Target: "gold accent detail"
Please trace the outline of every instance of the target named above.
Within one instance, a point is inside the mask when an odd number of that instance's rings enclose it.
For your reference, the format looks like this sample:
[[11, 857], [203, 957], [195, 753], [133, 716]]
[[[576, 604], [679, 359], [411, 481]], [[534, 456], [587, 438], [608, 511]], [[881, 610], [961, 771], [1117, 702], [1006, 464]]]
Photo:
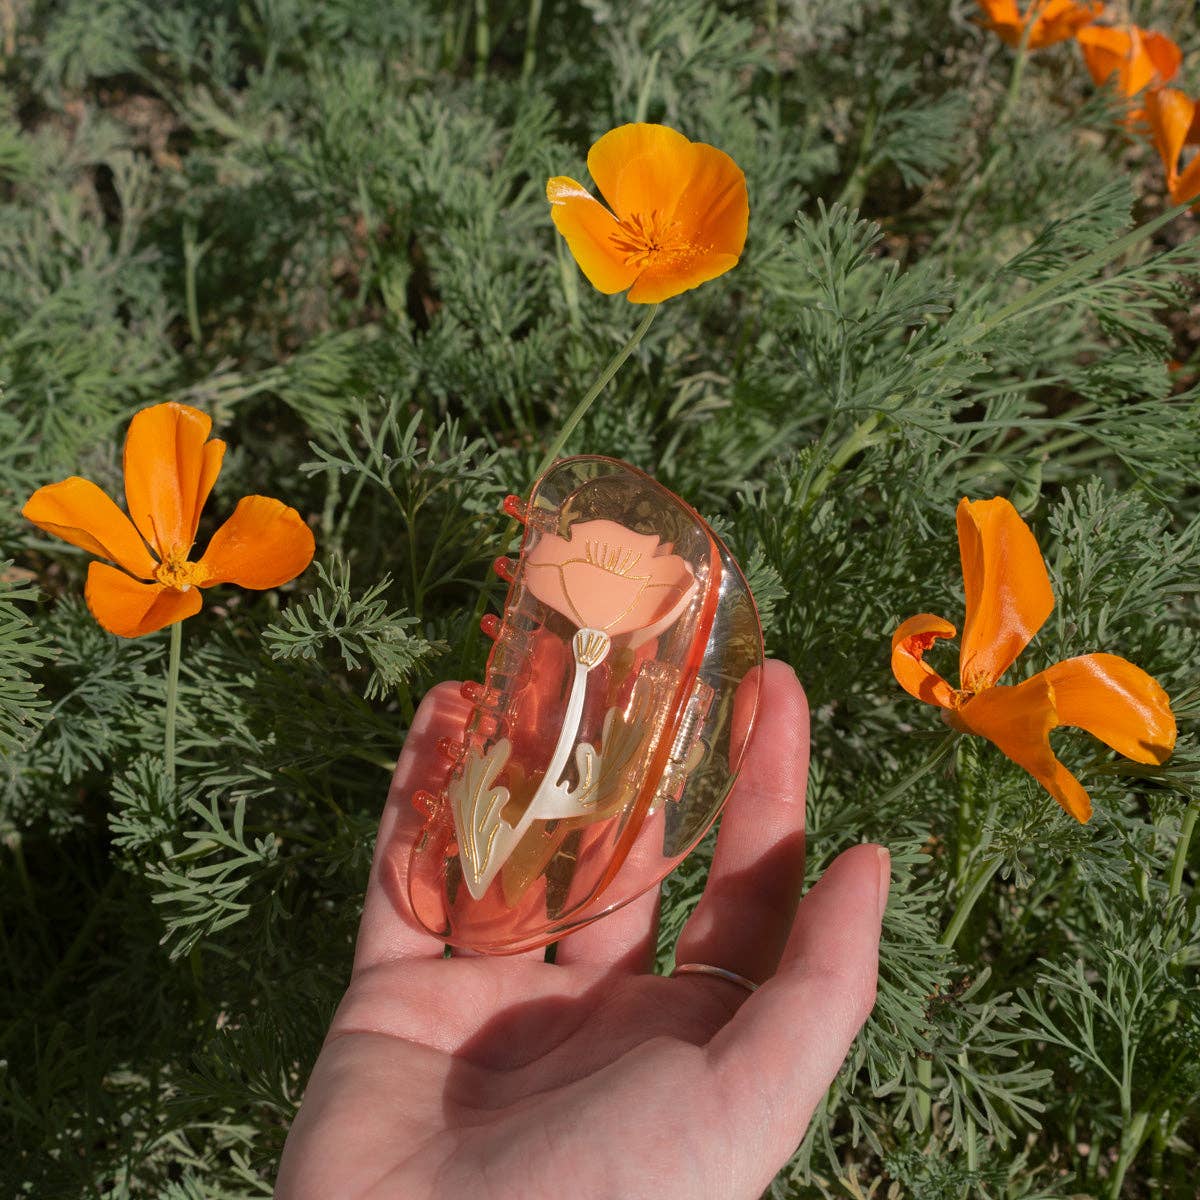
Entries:
[[462, 774], [449, 784], [447, 793], [452, 805], [464, 863], [468, 866], [476, 883], [487, 873], [500, 823], [500, 814], [509, 798], [509, 790], [502, 786], [493, 786], [495, 779], [507, 764], [511, 751], [511, 743], [505, 737], [494, 743], [483, 755], [473, 749], [465, 758]]
[[577, 631], [572, 640], [572, 646], [576, 662], [590, 670], [604, 660], [611, 646], [611, 639], [608, 634], [601, 630], [582, 628]]
[[585, 545], [586, 562], [607, 572], [622, 577], [626, 576], [641, 561], [642, 553], [621, 546], [611, 547], [607, 542], [587, 541]]

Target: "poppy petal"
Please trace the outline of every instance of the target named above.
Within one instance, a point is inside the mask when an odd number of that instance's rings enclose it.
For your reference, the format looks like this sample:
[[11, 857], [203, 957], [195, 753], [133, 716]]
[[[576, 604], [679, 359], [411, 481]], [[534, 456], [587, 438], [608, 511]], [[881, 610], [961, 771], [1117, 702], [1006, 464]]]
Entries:
[[637, 277], [640, 267], [626, 261], [630, 256], [613, 238], [620, 233], [620, 226], [615, 217], [577, 182], [565, 177], [555, 177], [548, 181], [546, 191], [554, 224], [566, 240], [573, 256], [590, 283], [605, 295], [627, 290]]
[[1169, 36], [1153, 30], [1140, 30], [1140, 36], [1144, 50], [1152, 65], [1155, 78], [1160, 85], [1167, 83], [1177, 75], [1182, 63], [1182, 49]]
[[692, 142], [679, 132], [666, 126], [646, 123], [630, 123], [611, 130], [596, 141], [589, 151], [587, 162], [589, 172], [607, 203], [620, 221], [632, 216], [647, 216], [655, 211], [664, 216], [674, 213], [679, 199], [692, 178], [694, 162]]
[[1160, 764], [1172, 754], [1176, 737], [1176, 724], [1167, 694], [1154, 678], [1137, 666], [1118, 656], [1100, 653], [1073, 658], [1057, 664], [1039, 674], [1052, 686], [1059, 724], [1082, 728], [1122, 755], [1137, 762]]
[[315, 545], [312, 533], [296, 510], [275, 499], [253, 495], [242, 499], [231, 516], [214, 534], [204, 555], [196, 565], [197, 579], [204, 588], [226, 582], [257, 590], [276, 587], [294, 578], [307, 568], [314, 554]]
[[1056, 757], [1050, 745], [1049, 734], [1059, 722], [1056, 710], [1054, 689], [1042, 672], [1017, 686], [997, 686], [988, 688], [948, 715], [949, 724], [961, 731], [985, 737], [1008, 757], [1032, 775], [1071, 816], [1084, 823], [1090, 818], [1092, 807], [1087, 791]]
[[1200, 197], [1200, 154], [1197, 154], [1182, 173], [1178, 175], [1170, 188], [1172, 202], [1176, 204], [1182, 204]]
[[1104, 6], [1100, 0], [1083, 5], [1073, 0], [1045, 0], [1044, 4], [1034, 0], [1027, 10], [1026, 21], [1036, 10], [1027, 44], [1029, 50], [1038, 50], [1075, 37], [1082, 28], [1092, 23], [1103, 12]]
[[652, 264], [642, 271], [629, 291], [627, 299], [633, 303], [656, 303], [682, 293], [725, 273], [738, 264], [738, 254], [710, 254], [682, 260]]
[[956, 630], [952, 624], [933, 614], [921, 614], [904, 620], [892, 636], [891, 667], [896, 680], [909, 694], [922, 701], [945, 708], [952, 707], [956, 691], [922, 659], [924, 654], [938, 638], [954, 638]]
[[966, 603], [960, 654], [960, 687], [975, 693], [991, 686], [1011, 664], [1049, 616], [1054, 602], [1048, 574], [1034, 535], [1007, 499], [999, 497], [983, 501], [960, 500], [956, 515]]
[[1178, 161], [1193, 120], [1195, 104], [1183, 91], [1171, 88], [1159, 88], [1149, 93], [1145, 98], [1144, 109], [1146, 119], [1149, 123], [1152, 139], [1167, 172], [1169, 185], [1173, 184], [1177, 177]]
[[90, 481], [73, 476], [63, 481], [40, 488], [31, 496], [22, 509], [22, 515], [43, 530], [101, 557], [118, 563], [134, 576], [152, 578], [157, 565], [129, 518], [106, 493]]
[[202, 600], [198, 589], [178, 590], [159, 583], [141, 582], [104, 563], [91, 562], [84, 592], [89, 610], [100, 625], [110, 632], [125, 638], [139, 637], [194, 615], [201, 607]]
[[1092, 25], [1079, 31], [1077, 38], [1087, 68], [1095, 86], [1101, 86], [1128, 61], [1131, 53], [1131, 37], [1127, 31], [1109, 26]]
[[155, 548], [161, 560], [188, 551], [193, 543], [201, 509], [220, 467], [225, 444], [217, 441], [215, 450], [205, 446], [212, 420], [200, 410], [171, 401], [143, 409], [133, 416], [127, 435], [124, 454], [125, 490], [130, 516], [144, 538]]

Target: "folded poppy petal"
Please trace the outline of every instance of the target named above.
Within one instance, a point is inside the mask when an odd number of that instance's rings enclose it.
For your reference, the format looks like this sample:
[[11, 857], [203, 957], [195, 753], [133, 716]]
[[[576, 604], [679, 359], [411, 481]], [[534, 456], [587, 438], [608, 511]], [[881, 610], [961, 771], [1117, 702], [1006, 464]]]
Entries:
[[1138, 762], [1161, 764], [1172, 754], [1176, 737], [1176, 724], [1167, 694], [1157, 681], [1140, 668], [1119, 656], [1097, 653], [1073, 658], [1059, 663], [1040, 673], [1053, 690], [1058, 723], [1084, 729], [1124, 756]]
[[1084, 4], [1071, 0], [1033, 0], [1026, 11], [1025, 21], [1033, 20], [1027, 44], [1029, 50], [1037, 50], [1075, 37], [1080, 30], [1094, 21], [1103, 13], [1104, 5], [1100, 0]]
[[1032, 532], [1007, 499], [999, 497], [983, 501], [960, 500], [956, 516], [966, 602], [960, 653], [960, 687], [974, 693], [994, 684], [1045, 622], [1053, 608], [1053, 595], [1046, 567]]
[[1132, 49], [1132, 40], [1129, 31], [1110, 26], [1091, 25], [1080, 30], [1077, 37], [1085, 63], [1095, 86], [1102, 86], [1128, 62]]
[[198, 589], [178, 590], [157, 582], [143, 583], [106, 564], [91, 562], [84, 592], [89, 610], [101, 626], [118, 636], [129, 638], [142, 636], [194, 615], [201, 607], [202, 600]]
[[310, 564], [315, 548], [313, 535], [296, 510], [272, 498], [254, 495], [242, 498], [231, 516], [214, 534], [204, 555], [195, 566], [197, 580], [203, 588], [227, 582], [258, 590], [276, 587], [296, 577]]
[[588, 169], [599, 190], [618, 219], [623, 221], [632, 216], [646, 217], [655, 212], [666, 218], [674, 213], [680, 197], [689, 185], [695, 168], [694, 144], [682, 134], [667, 126], [645, 123], [630, 123], [611, 130], [594, 143], [588, 155]]
[[636, 279], [641, 268], [640, 263], [630, 261], [630, 253], [619, 244], [620, 226], [615, 217], [577, 182], [565, 177], [555, 177], [548, 181], [546, 191], [554, 224], [566, 240], [573, 256], [591, 284], [606, 295], [626, 290]]
[[153, 578], [157, 565], [133, 524], [110, 497], [91, 481], [73, 476], [61, 482], [42, 487], [31, 496], [22, 509], [22, 515], [43, 530], [101, 557], [114, 561], [133, 575], [143, 578]]
[[1183, 92], [1177, 89], [1165, 87], [1151, 91], [1145, 98], [1144, 107], [1145, 116], [1149, 125], [1152, 139], [1166, 170], [1169, 186], [1173, 185], [1177, 177], [1178, 161], [1190, 129], [1196, 107], [1191, 99]]
[[1143, 48], [1152, 65], [1154, 73], [1153, 78], [1159, 85], [1166, 84], [1177, 75], [1182, 64], [1182, 51], [1178, 44], [1167, 35], [1151, 30], [1140, 30], [1140, 36]]
[[702, 254], [741, 256], [746, 240], [749, 211], [747, 187], [744, 173], [727, 153], [704, 143], [691, 143], [689, 172], [686, 185], [670, 215], [683, 242]]
[[1197, 154], [1183, 171], [1179, 173], [1170, 187], [1170, 194], [1173, 204], [1182, 204], [1200, 198], [1200, 154]]
[[1043, 673], [1015, 686], [997, 686], [988, 688], [948, 715], [949, 724], [961, 731], [985, 737], [1007, 756], [1037, 779], [1068, 813], [1082, 823], [1090, 818], [1092, 807], [1088, 794], [1079, 782], [1056, 757], [1050, 745], [1049, 734], [1059, 722], [1056, 710], [1054, 690]]
[[919, 614], [902, 622], [892, 636], [891, 667], [896, 680], [909, 694], [922, 701], [945, 708], [952, 708], [956, 691], [922, 659], [924, 654], [938, 638], [954, 638], [956, 630], [952, 624], [933, 614]]
[[153, 546], [162, 560], [188, 551], [194, 540], [200, 512], [219, 470], [225, 443], [206, 444], [212, 420], [198, 409], [172, 402], [144, 408], [132, 418], [126, 440], [124, 455], [125, 491], [130, 515], [142, 536]]

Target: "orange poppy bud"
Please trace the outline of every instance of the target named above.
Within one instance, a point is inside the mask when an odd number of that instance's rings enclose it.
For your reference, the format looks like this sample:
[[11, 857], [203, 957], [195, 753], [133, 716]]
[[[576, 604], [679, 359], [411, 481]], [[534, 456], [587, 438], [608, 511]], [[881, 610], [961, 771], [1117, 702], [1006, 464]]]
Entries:
[[605, 134], [590, 149], [587, 168], [609, 207], [604, 207], [579, 183], [563, 176], [548, 180], [546, 192], [554, 222], [588, 280], [601, 292], [609, 294], [627, 290], [629, 302], [654, 303], [679, 294], [724, 273], [736, 265], [745, 243], [748, 221], [748, 200], [744, 173], [726, 153], [704, 143], [693, 143], [676, 131], [658, 124], [627, 124]]
[[21, 514], [40, 528], [117, 565], [93, 561], [89, 567], [84, 599], [102, 627], [121, 637], [139, 637], [196, 614], [201, 607], [199, 589], [227, 582], [253, 589], [270, 589], [290, 580], [307, 568], [315, 551], [313, 535], [296, 510], [264, 496], [243, 497], [232, 516], [215, 532], [204, 555], [195, 563], [189, 558], [202, 510], [222, 465], [225, 443], [208, 439], [212, 419], [194, 407], [166, 402], [137, 412], [129, 425], [124, 452], [125, 488], [128, 516], [96, 485], [77, 476], [40, 488], [27, 500]]
[[985, 737], [1041, 783], [1066, 811], [1084, 823], [1092, 813], [1087, 792], [1055, 756], [1048, 737], [1059, 726], [1081, 727], [1124, 756], [1138, 762], [1162, 764], [1174, 749], [1176, 725], [1167, 694], [1151, 676], [1123, 658], [1104, 653], [1088, 654], [1059, 663], [1014, 686], [997, 683], [1053, 610], [1053, 597], [1045, 565], [1031, 530], [1005, 498], [973, 502], [963, 499], [957, 509], [957, 524], [966, 603], [959, 659], [960, 688], [954, 688], [922, 660], [937, 638], [953, 638], [956, 628], [940, 617], [924, 613], [902, 622], [893, 635], [891, 659], [894, 677], [911, 696], [941, 708], [949, 725], [960, 731]]
[[1080, 29], [1097, 19], [1103, 11], [1103, 4], [1098, 0], [1080, 4], [1075, 0], [1031, 0], [1022, 13], [1015, 0], [978, 0], [986, 18], [984, 24], [1010, 46], [1018, 48], [1024, 36], [1027, 49], [1036, 50], [1073, 38]]

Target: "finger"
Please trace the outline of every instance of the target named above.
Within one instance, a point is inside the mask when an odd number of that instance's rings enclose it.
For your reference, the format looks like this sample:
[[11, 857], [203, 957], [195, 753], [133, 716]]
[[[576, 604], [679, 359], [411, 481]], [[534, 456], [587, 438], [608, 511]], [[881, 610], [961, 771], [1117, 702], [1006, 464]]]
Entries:
[[410, 801], [419, 787], [436, 793], [446, 784], [451, 766], [436, 748], [441, 737], [461, 740], [471, 706], [462, 698], [457, 682], [443, 682], [428, 692], [417, 709], [392, 780], [381, 822], [359, 930], [354, 972], [388, 961], [414, 957], [442, 957], [444, 944], [416, 921], [408, 897], [409, 856], [424, 819]]
[[560, 966], [586, 965], [629, 974], [647, 973], [652, 968], [656, 949], [660, 894], [658, 888], [654, 888], [613, 913], [564, 938], [558, 943], [555, 960]]
[[741, 1124], [747, 1158], [761, 1173], [761, 1188], [766, 1186], [800, 1141], [814, 1111], [840, 1067], [851, 1044], [872, 1009], [875, 998], [881, 916], [887, 897], [891, 859], [882, 847], [861, 844], [841, 854], [804, 899], [776, 975], [749, 997], [709, 1044], [708, 1055], [729, 1110]]
[[676, 963], [698, 962], [721, 967], [759, 983], [773, 974], [793, 923], [804, 874], [804, 807], [809, 755], [809, 713], [805, 693], [790, 666], [770, 659], [764, 664], [757, 718], [742, 768], [723, 816], [708, 881], [701, 898], [683, 930], [676, 948]]

